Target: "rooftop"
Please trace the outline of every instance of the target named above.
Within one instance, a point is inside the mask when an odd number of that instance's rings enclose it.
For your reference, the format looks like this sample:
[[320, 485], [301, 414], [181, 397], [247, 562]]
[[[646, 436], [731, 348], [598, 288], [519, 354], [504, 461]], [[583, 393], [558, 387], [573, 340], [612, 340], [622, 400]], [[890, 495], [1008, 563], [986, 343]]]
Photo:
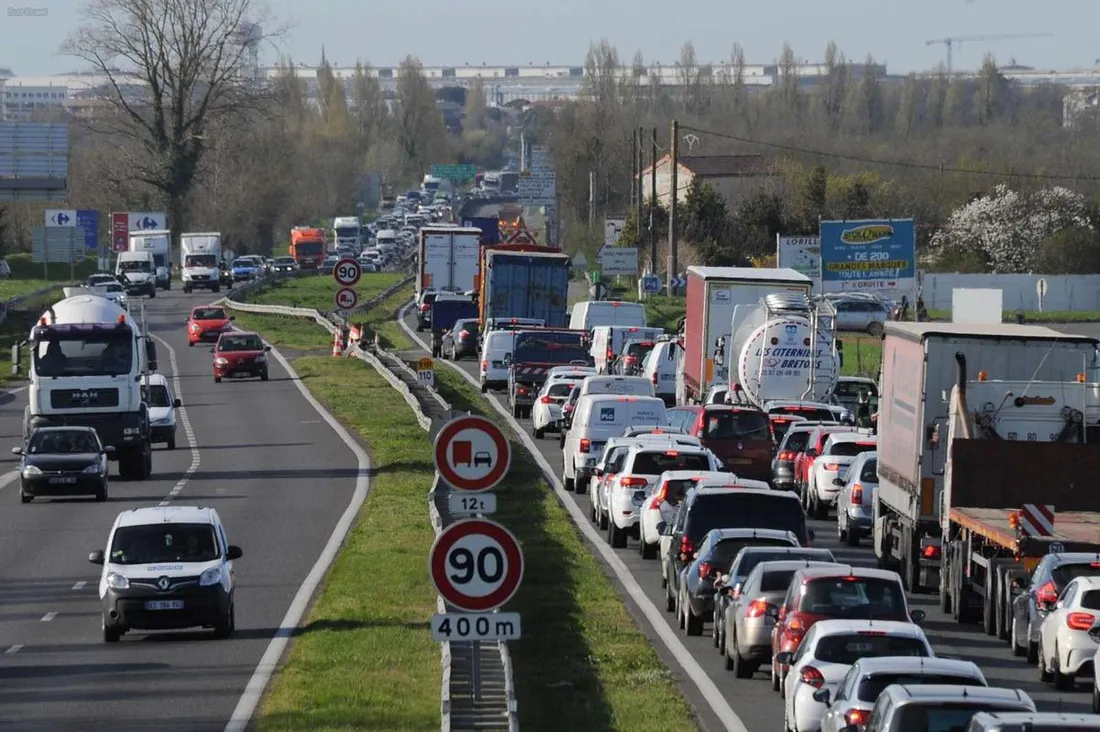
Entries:
[[214, 524], [214, 509], [200, 506], [169, 506], [161, 507], [157, 506], [132, 509], [121, 513], [116, 521], [117, 526], [139, 526], [160, 523], [183, 523]]

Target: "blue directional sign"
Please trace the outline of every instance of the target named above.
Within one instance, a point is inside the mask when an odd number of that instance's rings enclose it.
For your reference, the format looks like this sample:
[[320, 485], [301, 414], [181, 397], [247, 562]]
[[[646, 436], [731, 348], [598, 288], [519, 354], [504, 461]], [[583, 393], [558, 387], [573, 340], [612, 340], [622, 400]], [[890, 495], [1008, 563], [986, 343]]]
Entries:
[[915, 222], [911, 219], [892, 219], [887, 220], [837, 221], [821, 221], [820, 226], [820, 249], [823, 291], [827, 293], [846, 291], [887, 290], [911, 290], [915, 288], [916, 267], [915, 256]]
[[87, 249], [98, 250], [98, 237], [99, 215], [98, 210], [76, 210], [76, 225], [84, 229], [84, 242]]
[[661, 288], [661, 278], [655, 275], [647, 275], [642, 278], [643, 287], [643, 291], [650, 294], [659, 293]]

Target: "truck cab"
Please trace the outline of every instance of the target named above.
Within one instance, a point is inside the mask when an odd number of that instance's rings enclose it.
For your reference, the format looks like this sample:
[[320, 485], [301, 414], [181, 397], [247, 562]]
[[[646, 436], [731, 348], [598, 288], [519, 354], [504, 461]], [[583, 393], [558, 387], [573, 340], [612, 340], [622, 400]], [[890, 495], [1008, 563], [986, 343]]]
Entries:
[[155, 257], [151, 251], [127, 251], [119, 253], [116, 262], [115, 276], [123, 283], [128, 295], [137, 295], [146, 294], [151, 298], [155, 298], [157, 289]]
[[220, 292], [221, 282], [219, 263], [222, 254], [221, 234], [216, 232], [208, 233], [183, 233], [180, 238], [182, 283], [184, 292], [188, 293], [198, 289], [207, 289], [215, 293]]
[[129, 252], [150, 252], [153, 256], [153, 265], [156, 287], [165, 290], [169, 290], [171, 286], [171, 230], [144, 230], [129, 236]]

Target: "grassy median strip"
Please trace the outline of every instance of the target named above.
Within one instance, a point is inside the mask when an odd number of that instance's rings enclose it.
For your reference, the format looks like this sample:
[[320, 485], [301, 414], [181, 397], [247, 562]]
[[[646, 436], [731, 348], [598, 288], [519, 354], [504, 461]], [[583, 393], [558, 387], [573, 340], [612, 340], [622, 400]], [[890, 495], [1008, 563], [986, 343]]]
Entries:
[[[692, 712], [652, 645], [634, 622], [602, 568], [524, 448], [514, 441], [512, 469], [498, 489], [498, 512], [492, 517], [514, 532], [524, 548], [525, 574], [520, 590], [506, 609], [521, 613], [523, 638], [511, 644], [521, 730], [559, 731], [650, 730], [665, 732], [697, 729]], [[436, 370], [436, 384], [442, 396], [457, 410], [482, 414], [499, 422], [497, 413], [487, 408], [479, 393], [449, 368]]]
[[235, 325], [240, 329], [258, 332], [271, 344], [303, 351], [331, 348], [333, 337], [312, 319], [295, 316], [250, 313], [239, 310], [231, 310]]
[[357, 432], [368, 444], [375, 472], [369, 497], [282, 668], [269, 690], [258, 719], [259, 730], [439, 730], [440, 721], [440, 650], [429, 636], [428, 619], [435, 610], [435, 596], [425, 565], [435, 535], [429, 521], [426, 498], [434, 476], [430, 440], [401, 396], [367, 364], [357, 359], [302, 357], [293, 362], [303, 381], [337, 418]]
[[[331, 275], [322, 275], [318, 274], [287, 278], [270, 288], [248, 298], [248, 302], [257, 304], [280, 305], [316, 309], [324, 313], [334, 309], [333, 297], [339, 288]], [[353, 287], [359, 293], [359, 302], [364, 303], [379, 295], [384, 290], [400, 281], [405, 276], [398, 273], [363, 273], [359, 283]]]

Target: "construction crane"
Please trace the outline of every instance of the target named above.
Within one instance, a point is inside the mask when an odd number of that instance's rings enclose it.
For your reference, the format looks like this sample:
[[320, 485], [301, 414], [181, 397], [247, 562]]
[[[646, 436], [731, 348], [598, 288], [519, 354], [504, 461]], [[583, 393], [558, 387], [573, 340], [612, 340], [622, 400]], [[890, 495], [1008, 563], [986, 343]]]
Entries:
[[953, 68], [953, 47], [964, 43], [1018, 39], [1048, 37], [1054, 35], [1050, 33], [1022, 33], [1020, 34], [1005, 34], [981, 36], [950, 37], [926, 41], [926, 46], [937, 44], [943, 44], [946, 48], [946, 70], [950, 74]]

